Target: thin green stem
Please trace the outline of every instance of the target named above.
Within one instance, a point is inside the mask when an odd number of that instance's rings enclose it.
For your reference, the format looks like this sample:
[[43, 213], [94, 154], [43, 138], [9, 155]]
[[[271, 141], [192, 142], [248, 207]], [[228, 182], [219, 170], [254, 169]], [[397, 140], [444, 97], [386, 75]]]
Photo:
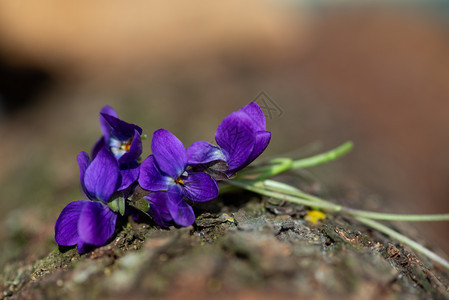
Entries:
[[300, 197], [304, 199], [316, 202], [330, 204], [334, 204], [330, 202], [315, 196], [308, 194], [292, 186], [278, 181], [268, 179], [263, 181], [262, 182], [263, 187], [269, 190], [276, 192], [284, 193], [290, 195]]
[[257, 174], [262, 174], [258, 176], [257, 175], [257, 179], [268, 178], [292, 169], [293, 164], [293, 160], [290, 158], [277, 158], [268, 162], [273, 165], [271, 165], [247, 170], [239, 174], [239, 177], [246, 177], [250, 175]]
[[[342, 206], [341, 207], [341, 212], [354, 216], [358, 216], [366, 218], [378, 220], [399, 221], [417, 222], [434, 221], [449, 221], [449, 214], [401, 214], [383, 213], [354, 209]], [[325, 200], [315, 196], [305, 193], [298, 189], [294, 187], [284, 183], [273, 180], [264, 180], [259, 186], [271, 191], [278, 192], [294, 196], [300, 197], [307, 200], [330, 204], [331, 202]]]
[[297, 204], [304, 205], [311, 207], [318, 208], [328, 211], [337, 212], [341, 211], [341, 206], [325, 201], [320, 202], [309, 199], [304, 199], [294, 196], [265, 189], [262, 182], [245, 182], [233, 180], [227, 180], [225, 181], [231, 185], [236, 186], [244, 189], [250, 191], [263, 195], [290, 202]]
[[418, 252], [426, 256], [432, 260], [440, 264], [449, 270], [449, 262], [440, 256], [411, 239], [388, 227], [376, 221], [372, 220], [362, 217], [354, 217], [358, 220], [364, 224], [383, 233], [400, 242], [408, 246]]
[[[278, 174], [282, 173], [291, 169], [293, 160], [288, 158], [278, 158], [271, 161], [271, 163], [277, 163], [272, 166], [267, 166], [242, 172], [233, 180], [237, 181], [241, 179], [245, 180], [245, 177], [248, 181], [252, 176], [252, 180], [256, 179], [261, 180], [272, 177]], [[221, 194], [230, 192], [236, 190], [236, 186], [228, 185], [220, 188], [220, 192]]]
[[367, 218], [375, 220], [401, 221], [419, 222], [436, 221], [449, 221], [449, 214], [397, 214], [385, 213], [373, 212], [343, 207], [341, 212], [347, 213], [353, 216]]
[[353, 147], [353, 143], [349, 141], [338, 147], [327, 152], [323, 153], [310, 157], [297, 160], [293, 160], [290, 158], [277, 158], [269, 162], [273, 165], [270, 165], [252, 169], [240, 173], [236, 179], [245, 178], [250, 178], [260, 180], [273, 177], [279, 174], [293, 169], [297, 169], [310, 167], [329, 162], [338, 158], [349, 152]]
[[327, 152], [323, 153], [307, 158], [297, 160], [293, 161], [292, 169], [297, 169], [310, 167], [325, 163], [336, 159], [346, 154], [352, 149], [354, 145], [352, 141], [349, 141], [336, 148]]

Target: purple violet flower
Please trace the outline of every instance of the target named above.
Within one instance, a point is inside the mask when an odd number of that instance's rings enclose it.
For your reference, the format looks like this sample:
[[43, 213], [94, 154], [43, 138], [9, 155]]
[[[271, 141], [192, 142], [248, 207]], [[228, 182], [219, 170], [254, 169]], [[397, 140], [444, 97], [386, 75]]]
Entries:
[[152, 140], [151, 147], [153, 154], [147, 157], [142, 163], [140, 167], [140, 175], [138, 181], [141, 187], [153, 192], [144, 197], [150, 202], [150, 208], [149, 212], [158, 225], [165, 227], [174, 223], [181, 226], [190, 226], [195, 220], [195, 216], [192, 208], [184, 199], [184, 197], [195, 202], [203, 202], [211, 200], [217, 197], [218, 193], [218, 187], [216, 182], [210, 175], [200, 172], [191, 172], [191, 170], [186, 170], [188, 161], [185, 148], [181, 141], [174, 135], [170, 132], [164, 129], [160, 129], [154, 132]]
[[122, 180], [122, 185], [117, 189], [120, 190], [127, 189], [130, 185], [136, 181], [139, 175], [139, 165], [137, 160], [142, 153], [142, 143], [141, 138], [142, 130], [139, 126], [125, 122], [119, 119], [115, 110], [109, 106], [104, 106], [100, 112], [99, 120], [101, 129], [103, 135], [96, 143], [92, 152], [92, 158], [94, 159], [98, 152], [104, 147], [110, 150], [119, 163]]
[[69, 203], [62, 211], [55, 224], [55, 239], [59, 246], [70, 246], [77, 245], [79, 254], [89, 251], [91, 248], [104, 245], [111, 237], [115, 231], [117, 216], [117, 211], [112, 210], [111, 202], [107, 203], [121, 184], [121, 177], [118, 163], [113, 154], [103, 147], [97, 154], [91, 163], [87, 153], [81, 152], [77, 158], [79, 164], [81, 185], [86, 195], [90, 200], [84, 201], [77, 201]]
[[213, 174], [216, 179], [226, 179], [230, 177], [239, 170], [247, 166], [253, 161], [265, 150], [269, 143], [271, 138], [271, 133], [266, 130], [266, 122], [264, 114], [258, 104], [252, 102], [239, 110], [232, 113], [224, 119], [218, 127], [215, 136], [218, 146], [202, 141], [195, 142], [191, 146], [187, 148], [188, 164], [198, 169], [202, 169], [207, 172]]

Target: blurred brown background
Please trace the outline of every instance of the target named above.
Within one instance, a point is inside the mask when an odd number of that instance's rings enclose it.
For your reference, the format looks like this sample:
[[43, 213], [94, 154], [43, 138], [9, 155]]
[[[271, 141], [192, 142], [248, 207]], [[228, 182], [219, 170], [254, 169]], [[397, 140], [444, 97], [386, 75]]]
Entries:
[[[326, 4], [322, 2], [229, 1], [213, 2], [194, 1], [166, 4], [136, 1], [132, 4], [106, 1], [47, 1], [0, 1], [0, 127], [0, 190], [2, 194], [0, 208], [1, 263], [26, 251], [43, 256], [53, 246], [53, 224], [62, 208], [69, 202], [80, 199], [76, 158], [79, 151], [88, 151], [99, 135], [98, 112], [103, 105], [112, 105], [124, 120], [139, 124], [150, 137], [155, 129], [163, 127], [175, 133], [188, 146], [197, 139], [212, 141], [216, 127], [224, 116], [255, 99], [260, 92], [265, 92], [276, 110], [267, 123], [274, 136], [264, 158], [299, 150], [298, 155], [306, 155], [331, 148], [347, 140], [355, 141], [356, 149], [341, 161], [310, 170], [331, 191], [329, 198], [349, 197], [355, 207], [402, 213], [449, 213], [449, 33], [447, 7], [436, 2], [395, 5]], [[421, 232], [425, 244], [449, 252], [448, 223], [401, 225]], [[148, 139], [144, 144], [147, 155], [150, 145]]]

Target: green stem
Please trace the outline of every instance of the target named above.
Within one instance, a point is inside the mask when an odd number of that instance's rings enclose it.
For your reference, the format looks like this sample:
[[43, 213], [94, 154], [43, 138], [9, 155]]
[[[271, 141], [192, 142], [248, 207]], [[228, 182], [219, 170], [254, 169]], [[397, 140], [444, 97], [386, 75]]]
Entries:
[[[373, 212], [369, 211], [354, 209], [342, 206], [341, 207], [341, 212], [351, 215], [355, 217], [361, 217], [378, 220], [393, 221], [423, 222], [428, 221], [449, 221], [449, 214], [397, 214]], [[330, 202], [303, 192], [300, 190], [287, 184], [273, 180], [263, 180], [262, 183], [264, 188], [272, 191], [300, 197], [304, 199], [328, 204], [332, 202]]]
[[355, 209], [343, 207], [341, 211], [356, 217], [360, 217], [367, 218], [375, 220], [402, 221], [418, 222], [435, 221], [449, 221], [449, 214], [400, 214], [382, 213], [366, 211]]
[[270, 163], [275, 165], [261, 167], [259, 168], [251, 169], [243, 172], [237, 177], [249, 177], [254, 174], [261, 174], [255, 177], [259, 180], [267, 178], [270, 178], [274, 176], [292, 169], [293, 165], [293, 160], [289, 158], [277, 158], [275, 159], [270, 161]]
[[304, 199], [320, 203], [333, 204], [334, 206], [334, 204], [330, 202], [320, 198], [306, 193], [290, 185], [277, 181], [268, 179], [268, 180], [261, 181], [264, 188], [275, 192], [278, 192], [294, 196], [300, 197]]
[[263, 182], [250, 182], [246, 183], [241, 181], [232, 180], [224, 180], [231, 185], [239, 187], [244, 189], [250, 191], [263, 195], [290, 202], [297, 204], [304, 205], [311, 207], [318, 208], [328, 211], [337, 212], [341, 211], [342, 207], [338, 205], [328, 202], [324, 200], [320, 201], [316, 201], [312, 198], [308, 199], [299, 198], [299, 197], [273, 191], [268, 190], [264, 188]]
[[349, 141], [336, 148], [327, 152], [310, 157], [293, 161], [292, 169], [297, 169], [310, 167], [314, 166], [334, 160], [346, 154], [352, 149], [354, 145], [352, 141]]
[[[278, 163], [273, 166], [267, 166], [255, 169], [248, 170], [243, 172], [233, 179], [235, 181], [241, 180], [245, 180], [244, 178], [252, 177], [258, 180], [269, 178], [281, 173], [287, 171], [291, 169], [293, 160], [289, 158], [278, 158], [271, 161], [271, 163]], [[236, 190], [236, 187], [231, 185], [220, 187], [219, 191], [221, 194], [230, 192]], [[259, 174], [261, 175], [251, 176], [255, 174]]]
[[354, 217], [358, 220], [364, 224], [383, 233], [400, 242], [408, 246], [418, 252], [426, 256], [432, 260], [440, 264], [449, 270], [449, 262], [435, 253], [428, 249], [411, 239], [403, 235], [376, 221], [361, 217]]
[[[273, 165], [248, 170], [240, 173], [236, 179], [245, 178], [250, 178], [260, 180], [273, 177], [279, 174], [293, 169], [297, 169], [310, 167], [329, 162], [338, 158], [344, 155], [348, 152], [353, 148], [353, 142], [349, 141], [338, 147], [327, 152], [323, 153], [310, 157], [297, 160], [293, 160], [289, 158], [277, 158], [269, 162]], [[260, 174], [257, 176], [252, 176], [252, 175]]]

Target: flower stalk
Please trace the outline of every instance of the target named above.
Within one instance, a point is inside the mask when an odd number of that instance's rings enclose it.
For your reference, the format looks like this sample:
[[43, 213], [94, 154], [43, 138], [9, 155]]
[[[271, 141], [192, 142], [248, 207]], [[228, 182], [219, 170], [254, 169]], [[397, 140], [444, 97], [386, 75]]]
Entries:
[[329, 151], [316, 155], [306, 158], [295, 160], [290, 159], [292, 158], [277, 158], [270, 161], [271, 166], [267, 166], [256, 168], [251, 169], [243, 172], [235, 179], [252, 177], [259, 180], [273, 177], [277, 175], [290, 170], [306, 168], [315, 166], [329, 162], [337, 159], [343, 156], [353, 149], [353, 141], [348, 141], [343, 144]]

